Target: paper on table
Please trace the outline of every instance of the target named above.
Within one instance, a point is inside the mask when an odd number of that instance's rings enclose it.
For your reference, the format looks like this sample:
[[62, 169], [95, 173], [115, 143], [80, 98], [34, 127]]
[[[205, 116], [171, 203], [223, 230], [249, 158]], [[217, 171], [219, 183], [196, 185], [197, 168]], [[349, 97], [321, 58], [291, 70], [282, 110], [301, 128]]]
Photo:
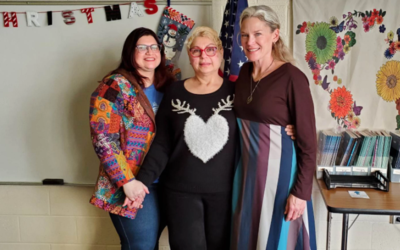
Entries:
[[351, 197], [354, 198], [358, 198], [369, 199], [369, 197], [365, 191], [348, 191]]

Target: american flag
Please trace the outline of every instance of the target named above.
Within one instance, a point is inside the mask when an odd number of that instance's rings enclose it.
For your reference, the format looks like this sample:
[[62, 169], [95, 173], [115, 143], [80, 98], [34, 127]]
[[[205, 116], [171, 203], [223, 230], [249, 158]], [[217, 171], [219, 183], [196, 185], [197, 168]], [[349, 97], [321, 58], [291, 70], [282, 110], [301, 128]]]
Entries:
[[247, 0], [228, 0], [225, 9], [223, 16], [224, 16], [220, 34], [220, 38], [224, 49], [224, 71], [223, 73], [224, 77], [229, 77], [229, 80], [234, 81], [238, 78], [241, 66], [247, 61], [247, 59], [244, 53], [243, 48], [240, 44], [240, 25], [239, 27], [240, 16], [243, 10], [249, 6]]

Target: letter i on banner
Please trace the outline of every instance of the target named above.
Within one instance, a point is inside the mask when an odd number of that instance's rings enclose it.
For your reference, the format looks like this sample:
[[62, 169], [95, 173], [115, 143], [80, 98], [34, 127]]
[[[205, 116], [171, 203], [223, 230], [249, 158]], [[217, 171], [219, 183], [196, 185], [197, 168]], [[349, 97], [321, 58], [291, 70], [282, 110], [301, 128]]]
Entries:
[[71, 25], [71, 24], [75, 23], [75, 18], [72, 11], [68, 10], [64, 11], [62, 11], [62, 15], [64, 19], [64, 21], [67, 25]]
[[14, 27], [18, 27], [17, 15], [16, 12], [10, 12], [11, 16], [10, 18], [9, 12], [3, 12], [3, 15], [4, 27], [9, 27], [10, 20], [12, 22], [13, 26]]
[[134, 15], [136, 15], [140, 17], [142, 17], [144, 15], [142, 11], [139, 7], [135, 2], [131, 2], [129, 15], [128, 18], [130, 19], [134, 17]]
[[47, 14], [48, 26], [51, 26], [52, 24], [52, 11], [48, 11]]
[[36, 12], [26, 12], [27, 21], [27, 25], [30, 27], [34, 25], [34, 26], [39, 27], [40, 27], [40, 24], [38, 18], [39, 20], [39, 14]]
[[93, 23], [92, 13], [90, 12], [94, 12], [94, 8], [83, 8], [85, 9], [81, 9], [81, 13], [86, 13], [87, 19], [89, 24], [92, 23]]

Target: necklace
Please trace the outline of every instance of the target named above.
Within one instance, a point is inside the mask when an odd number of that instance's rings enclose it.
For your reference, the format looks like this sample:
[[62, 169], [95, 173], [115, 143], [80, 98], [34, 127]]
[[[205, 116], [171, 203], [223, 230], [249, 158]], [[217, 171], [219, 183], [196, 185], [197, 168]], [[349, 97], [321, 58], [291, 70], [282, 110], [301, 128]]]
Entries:
[[[247, 99], [247, 104], [251, 104], [249, 103], [253, 100], [253, 96], [252, 98], [254, 92], [256, 89], [262, 78], [260, 78], [260, 79], [256, 84], [253, 90], [253, 87], [252, 89], [253, 82], [253, 78], [251, 75], [250, 83], [251, 81], [250, 90], [250, 94]], [[265, 71], [265, 72], [268, 71], [268, 70], [272, 65], [274, 61], [274, 58], [273, 60], [266, 70]]]

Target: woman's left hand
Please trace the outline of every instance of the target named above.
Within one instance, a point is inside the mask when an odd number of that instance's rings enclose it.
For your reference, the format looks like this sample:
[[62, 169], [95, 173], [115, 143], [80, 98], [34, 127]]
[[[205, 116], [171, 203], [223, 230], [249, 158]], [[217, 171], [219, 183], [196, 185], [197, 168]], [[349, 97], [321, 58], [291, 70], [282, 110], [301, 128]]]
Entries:
[[295, 140], [296, 137], [295, 136], [296, 132], [295, 127], [294, 125], [287, 125], [285, 128], [285, 130], [288, 136], [289, 135], [293, 141], [294, 140]]
[[287, 200], [287, 204], [286, 205], [284, 214], [286, 215], [286, 221], [291, 221], [295, 220], [301, 216], [302, 216], [305, 210], [306, 205], [306, 201], [298, 198], [291, 194], [290, 194]]

